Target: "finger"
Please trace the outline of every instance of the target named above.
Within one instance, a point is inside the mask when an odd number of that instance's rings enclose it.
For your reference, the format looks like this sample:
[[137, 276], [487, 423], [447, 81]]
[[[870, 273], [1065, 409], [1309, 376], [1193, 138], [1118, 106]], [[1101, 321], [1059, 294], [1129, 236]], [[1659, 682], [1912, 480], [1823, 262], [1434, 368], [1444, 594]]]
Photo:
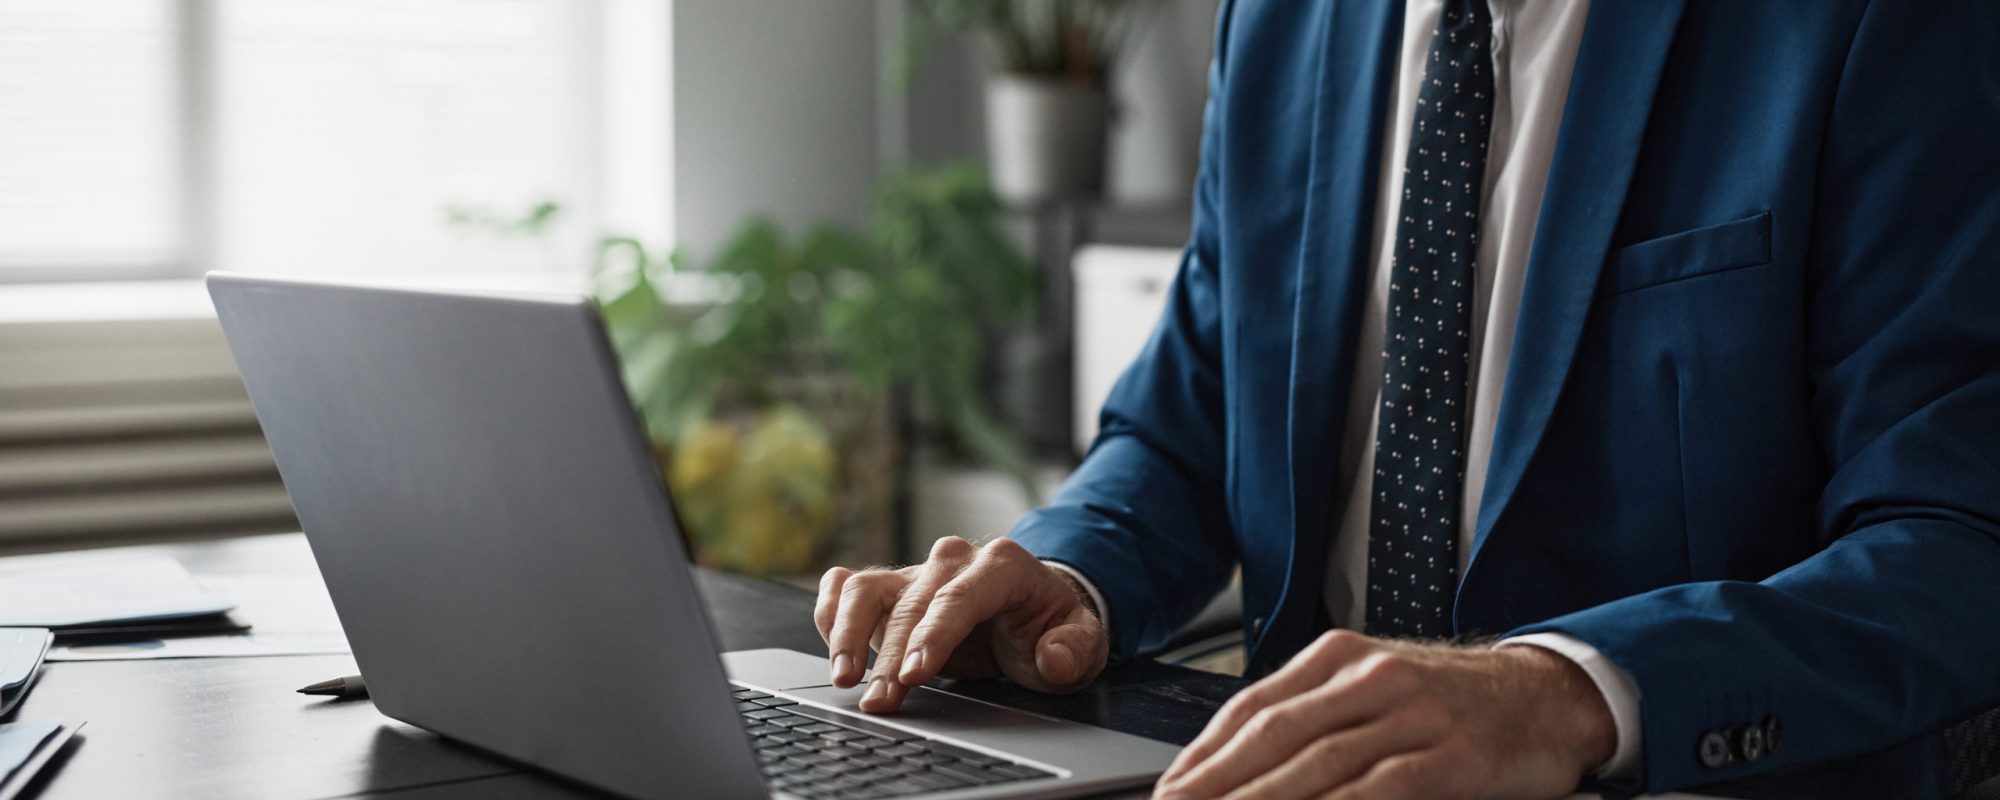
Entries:
[[1275, 768], [1254, 776], [1246, 783], [1224, 795], [1225, 800], [1248, 800], [1316, 797], [1352, 782], [1382, 760], [1417, 749], [1429, 740], [1433, 732], [1383, 719], [1321, 737]]
[[1036, 643], [1034, 653], [1036, 673], [1040, 680], [1022, 680], [1028, 688], [1045, 692], [1065, 692], [1078, 690], [1089, 684], [1103, 669], [1108, 659], [1108, 635], [1096, 617], [1079, 606], [1080, 617], [1073, 617], [1072, 621], [1050, 628]]
[[844, 688], [851, 687], [860, 681], [867, 658], [869, 640], [880, 626], [899, 593], [905, 590], [906, 578], [897, 572], [872, 570], [850, 576], [843, 584], [829, 640], [830, 676], [833, 685]]
[[1429, 751], [1396, 755], [1380, 760], [1358, 778], [1324, 796], [1324, 800], [1413, 800], [1443, 793], [1443, 783], [1451, 780], [1456, 771], [1448, 764], [1432, 764]]
[[893, 674], [903, 686], [917, 686], [935, 677], [973, 629], [981, 623], [1018, 604], [1027, 588], [1023, 585], [1037, 576], [1026, 569], [1047, 570], [1046, 566], [1011, 539], [998, 539], [981, 548], [968, 566], [939, 588], [919, 621], [912, 629], [900, 671]]
[[1230, 699], [1216, 714], [1198, 737], [1183, 750], [1162, 778], [1162, 784], [1170, 783], [1211, 756], [1236, 735], [1237, 731], [1256, 714], [1276, 702], [1298, 695], [1326, 682], [1336, 670], [1373, 649], [1374, 643], [1365, 636], [1348, 631], [1329, 631], [1278, 670]]
[[853, 575], [852, 571], [846, 568], [836, 566], [826, 571], [821, 580], [813, 614], [815, 625], [824, 642], [831, 644], [831, 633], [836, 614], [840, 591], [847, 579]]
[[859, 704], [861, 709], [873, 713], [889, 713], [899, 708], [909, 688], [894, 678], [899, 675], [910, 632], [923, 617], [937, 591], [959, 573], [976, 552], [974, 546], [960, 537], [945, 537], [934, 545], [929, 558], [917, 575], [904, 589], [889, 614], [868, 689]]
[[[1171, 793], [1194, 797], [1215, 797], [1240, 787], [1289, 759], [1315, 741], [1333, 733], [1353, 729], [1387, 714], [1406, 697], [1404, 679], [1392, 675], [1401, 668], [1372, 667], [1366, 674], [1347, 679], [1337, 678], [1258, 712], [1212, 755], [1165, 784]], [[1421, 729], [1418, 725], [1403, 725], [1406, 729]]]

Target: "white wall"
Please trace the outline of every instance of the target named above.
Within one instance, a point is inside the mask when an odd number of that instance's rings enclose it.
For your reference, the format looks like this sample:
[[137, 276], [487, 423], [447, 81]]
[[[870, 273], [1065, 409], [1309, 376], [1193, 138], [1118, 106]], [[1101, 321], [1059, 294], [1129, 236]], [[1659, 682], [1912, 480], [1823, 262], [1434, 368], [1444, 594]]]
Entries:
[[[880, 83], [884, 63], [900, 49], [902, 0], [672, 0], [668, 73], [672, 98], [671, 167], [640, 166], [672, 184], [669, 229], [678, 244], [700, 258], [712, 253], [747, 217], [762, 212], [795, 229], [820, 219], [855, 225], [864, 221], [869, 191], [881, 171], [903, 161], [926, 163], [984, 157], [984, 81], [991, 64], [976, 42], [949, 37], [939, 43], [906, 96]], [[1164, 0], [1142, 27], [1116, 79], [1121, 115], [1114, 130], [1109, 175], [1111, 199], [1119, 206], [1185, 205], [1196, 165], [1200, 119], [1217, 0]]]
[[750, 215], [766, 213], [794, 230], [819, 219], [858, 225], [864, 218], [868, 193], [879, 171], [876, 104], [879, 73], [875, 6], [867, 0], [677, 0], [673, 4], [671, 69], [674, 101], [674, 230], [678, 245], [699, 257], [707, 257]]
[[1120, 115], [1113, 134], [1108, 193], [1117, 201], [1134, 205], [1187, 204], [1198, 160], [1201, 118], [1206, 96], [1206, 72], [1211, 53], [1217, 0], [1166, 0], [1157, 17], [1142, 29], [1124, 69], [1115, 76]]
[[[1162, 0], [1137, 32], [1132, 48], [1114, 79], [1119, 111], [1111, 145], [1108, 194], [1115, 205], [1186, 205], [1197, 163], [1201, 115], [1206, 96], [1206, 77], [1218, 0]], [[884, 126], [886, 139], [901, 146], [894, 153], [915, 161], [930, 162], [952, 158], [984, 159], [983, 84], [992, 63], [981, 42], [950, 36], [939, 43], [912, 86], [906, 108], [889, 107]], [[893, 12], [901, 0], [883, 0], [884, 41], [895, 42], [898, 31]]]

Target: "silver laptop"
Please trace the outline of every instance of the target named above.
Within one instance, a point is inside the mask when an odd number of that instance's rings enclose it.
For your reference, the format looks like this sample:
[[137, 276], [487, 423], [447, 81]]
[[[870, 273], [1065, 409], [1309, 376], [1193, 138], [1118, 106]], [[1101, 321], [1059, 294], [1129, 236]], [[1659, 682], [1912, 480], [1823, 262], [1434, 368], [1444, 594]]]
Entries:
[[719, 654], [674, 515], [594, 306], [587, 298], [404, 290], [214, 274], [207, 280], [220, 320], [375, 704], [382, 713], [459, 741], [617, 793], [637, 797], [1057, 797], [1145, 785], [1165, 769], [1177, 749], [1151, 740], [1008, 709], [929, 688], [916, 690], [897, 716], [858, 713], [859, 689], [832, 688], [824, 658], [778, 649]]

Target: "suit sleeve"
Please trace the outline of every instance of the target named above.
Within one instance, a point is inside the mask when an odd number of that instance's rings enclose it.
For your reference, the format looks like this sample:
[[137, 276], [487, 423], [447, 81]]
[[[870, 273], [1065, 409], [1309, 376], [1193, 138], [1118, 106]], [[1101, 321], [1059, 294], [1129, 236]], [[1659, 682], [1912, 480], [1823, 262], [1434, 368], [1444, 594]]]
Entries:
[[1008, 535], [1039, 556], [1074, 568], [1103, 593], [1115, 657], [1126, 658], [1163, 642], [1224, 587], [1236, 556], [1224, 499], [1225, 411], [1222, 369], [1218, 179], [1219, 95], [1227, 90], [1223, 76], [1231, 2], [1223, 3], [1220, 14], [1194, 201], [1192, 232], [1163, 313], [1148, 343], [1116, 384], [1102, 411], [1100, 433], [1080, 466], [1046, 506], [1026, 516]]
[[[1818, 554], [1760, 582], [1715, 582], [1680, 585], [1602, 605], [1514, 632], [1558, 631], [1586, 641], [1634, 676], [1640, 689], [1644, 732], [1643, 790], [1664, 791], [1873, 752], [1931, 734], [2000, 700], [2000, 437], [2000, 146], [2000, 23], [1993, 3], [1962, 0], [1940, 4], [1876, 2], [1862, 17], [1836, 90], [1820, 164], [1807, 266], [1806, 372], [1814, 391], [1810, 411], [1830, 473], [1815, 521], [1826, 546]], [[1759, 721], [1781, 724], [1782, 746], [1765, 757], [1705, 766], [1699, 746], [1711, 732], [1740, 733]]]

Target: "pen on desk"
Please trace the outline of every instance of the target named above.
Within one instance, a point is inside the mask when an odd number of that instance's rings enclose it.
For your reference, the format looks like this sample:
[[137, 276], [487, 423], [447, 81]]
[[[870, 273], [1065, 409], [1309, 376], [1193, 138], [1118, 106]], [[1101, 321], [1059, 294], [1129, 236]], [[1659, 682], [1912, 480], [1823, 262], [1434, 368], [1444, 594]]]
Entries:
[[297, 690], [300, 694], [345, 697], [364, 697], [368, 695], [368, 690], [360, 675], [332, 679], [313, 684]]

